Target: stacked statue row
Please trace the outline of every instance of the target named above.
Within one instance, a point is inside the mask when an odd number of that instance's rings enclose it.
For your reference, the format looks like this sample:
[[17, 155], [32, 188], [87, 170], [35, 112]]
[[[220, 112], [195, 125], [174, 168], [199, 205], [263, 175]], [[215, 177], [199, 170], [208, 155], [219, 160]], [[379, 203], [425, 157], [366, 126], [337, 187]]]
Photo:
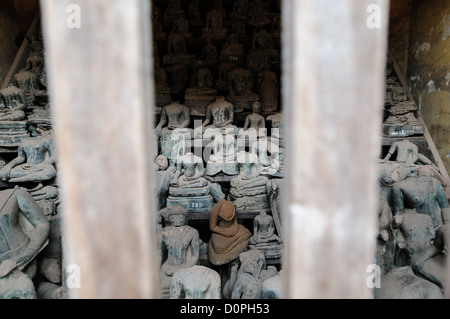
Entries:
[[[279, 88], [279, 83], [276, 73], [272, 71], [273, 66], [279, 63], [279, 51], [274, 49], [273, 38], [279, 36], [279, 33], [268, 33], [263, 24], [259, 25], [252, 36], [252, 47], [246, 54], [244, 44], [240, 43], [240, 38], [244, 37], [246, 33], [245, 29], [246, 19], [235, 22], [240, 28], [232, 28], [231, 34], [223, 24], [223, 10], [214, 7], [207, 15], [206, 26], [203, 30], [202, 40], [206, 43], [197, 59], [196, 54], [189, 53], [187, 43], [193, 36], [189, 29], [189, 20], [185, 19], [184, 11], [179, 2], [171, 4], [179, 9], [173, 11], [173, 15], [177, 17], [171, 19], [172, 27], [168, 37], [156, 18], [160, 15], [159, 9], [155, 6], [153, 23], [154, 29], [154, 56], [156, 91], [156, 106], [160, 107], [170, 103], [170, 95], [183, 96], [186, 105], [190, 107], [194, 115], [205, 115], [206, 106], [212, 102], [217, 94], [226, 95], [226, 99], [235, 105], [235, 112], [241, 112], [245, 109], [251, 109], [252, 102], [260, 100], [263, 111], [272, 112], [278, 110]], [[158, 39], [164, 39], [167, 43], [167, 50], [162, 53], [162, 68], [161, 66], [160, 49]]]
[[[255, 217], [253, 234], [244, 226], [238, 223], [236, 215], [236, 209], [232, 202], [222, 199], [210, 210], [209, 223], [211, 234], [208, 244], [202, 241], [197, 230], [187, 224], [189, 213], [183, 206], [176, 206], [160, 210], [159, 247], [161, 261], [160, 278], [162, 298], [221, 299], [240, 299], [279, 298], [281, 293], [280, 285], [276, 283], [282, 278], [275, 266], [267, 266], [266, 259], [275, 257], [280, 258], [282, 251], [282, 240], [276, 233], [276, 226], [273, 217], [264, 213]], [[218, 273], [218, 268], [222, 268], [226, 275], [221, 277]]]
[[448, 181], [443, 178], [438, 169], [428, 158], [418, 152], [418, 147], [408, 140], [392, 143], [387, 155], [380, 163], [380, 203], [378, 215], [379, 232], [377, 250], [377, 262], [381, 270], [381, 286], [375, 289], [375, 297], [388, 299], [397, 298], [443, 298], [446, 288], [446, 249], [448, 242], [447, 230], [450, 217], [450, 210], [449, 206], [450, 192]]
[[382, 135], [385, 137], [405, 137], [424, 134], [424, 126], [417, 118], [416, 113], [419, 110], [414, 101], [409, 101], [408, 99], [406, 90], [401, 84], [393, 69], [392, 62], [388, 62], [386, 66], [385, 79], [385, 110], [388, 114], [382, 126]]
[[[4, 183], [4, 190], [0, 191], [1, 208], [0, 255], [0, 298], [62, 298], [66, 296], [66, 291], [62, 284], [62, 256], [60, 200], [58, 188], [53, 186], [56, 175], [56, 158], [52, 133], [52, 126], [48, 101], [43, 43], [41, 38], [31, 40], [29, 53], [24, 66], [12, 78], [7, 88], [0, 90], [0, 145], [11, 150], [3, 154], [0, 159], [0, 178]], [[17, 149], [17, 154], [11, 158], [14, 149]]]
[[[170, 181], [163, 180], [169, 193], [167, 201], [168, 206], [181, 204], [192, 212], [207, 212], [212, 208], [213, 202], [225, 196], [221, 191], [220, 186], [214, 183], [214, 177], [221, 173], [232, 176], [230, 193], [228, 199], [233, 201], [237, 207], [238, 211], [251, 211], [269, 208], [269, 202], [267, 197], [266, 186], [270, 176], [281, 177], [283, 165], [283, 149], [281, 145], [281, 115], [268, 116], [272, 123], [272, 134], [269, 138], [265, 129], [265, 118], [259, 114], [259, 102], [254, 103], [253, 113], [247, 116], [245, 125], [243, 129], [239, 129], [233, 124], [233, 104], [224, 100], [221, 96], [215, 101], [208, 106], [206, 119], [200, 126], [193, 129], [188, 127], [190, 123], [190, 115], [189, 108], [177, 102], [164, 106], [161, 112], [161, 120], [156, 128], [156, 134], [160, 139], [161, 156], [168, 159], [169, 172], [173, 171], [174, 175]], [[201, 150], [204, 159], [185, 149], [188, 143]], [[245, 146], [250, 144], [250, 152], [245, 152]], [[204, 140], [208, 143], [203, 150]], [[212, 154], [207, 154], [206, 150], [210, 150]], [[212, 197], [208, 194], [213, 190]]]

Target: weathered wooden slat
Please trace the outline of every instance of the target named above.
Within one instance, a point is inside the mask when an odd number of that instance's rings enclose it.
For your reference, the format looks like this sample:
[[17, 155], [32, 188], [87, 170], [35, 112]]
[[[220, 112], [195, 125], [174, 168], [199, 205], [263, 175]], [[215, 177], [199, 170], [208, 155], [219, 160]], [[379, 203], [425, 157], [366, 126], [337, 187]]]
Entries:
[[80, 289], [71, 289], [71, 296], [78, 298], [155, 298], [159, 296], [159, 262], [156, 251], [153, 176], [150, 164], [154, 158], [150, 145], [150, 137], [153, 120], [153, 91], [151, 65], [151, 37], [149, 0], [42, 0], [41, 4], [47, 59], [50, 99], [52, 107], [58, 162], [58, 174], [61, 191], [64, 235], [66, 243], [66, 264], [78, 264], [81, 272]]
[[[287, 272], [285, 298], [362, 298], [371, 297], [367, 282], [367, 266], [374, 264], [376, 231], [377, 191], [377, 173], [376, 162], [381, 145], [381, 138], [378, 133], [382, 117], [387, 40], [387, 22], [389, 1], [377, 0], [364, 1], [342, 0], [284, 0], [283, 5], [283, 74], [282, 81], [287, 160], [286, 174], [284, 231], [287, 235], [285, 265]], [[370, 28], [372, 19], [380, 18], [380, 28]]]

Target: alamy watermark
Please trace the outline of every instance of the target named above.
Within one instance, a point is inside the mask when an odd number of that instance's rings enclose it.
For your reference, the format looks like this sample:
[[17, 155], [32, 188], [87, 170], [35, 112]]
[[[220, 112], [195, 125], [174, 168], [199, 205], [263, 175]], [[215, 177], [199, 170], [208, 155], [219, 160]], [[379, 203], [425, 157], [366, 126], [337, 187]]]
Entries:
[[381, 269], [379, 265], [373, 264], [371, 264], [367, 266], [366, 271], [368, 273], [370, 273], [366, 280], [367, 287], [371, 289], [376, 288], [381, 288]]
[[66, 24], [69, 29], [80, 29], [81, 27], [81, 8], [79, 5], [75, 4], [71, 4], [67, 6], [66, 11], [68, 15], [66, 19]]
[[79, 265], [75, 264], [71, 264], [66, 267], [66, 284], [67, 288], [72, 289], [76, 289], [81, 288], [81, 269]]
[[380, 29], [381, 27], [381, 8], [379, 5], [375, 4], [371, 4], [367, 7], [366, 11], [369, 15], [366, 21], [367, 27], [370, 29], [375, 29], [373, 28]]

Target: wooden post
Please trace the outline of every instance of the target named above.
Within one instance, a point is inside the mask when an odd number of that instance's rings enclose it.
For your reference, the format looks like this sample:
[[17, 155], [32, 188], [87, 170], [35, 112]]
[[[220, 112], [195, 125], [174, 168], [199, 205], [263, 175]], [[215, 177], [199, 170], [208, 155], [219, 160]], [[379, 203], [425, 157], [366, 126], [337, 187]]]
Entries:
[[378, 189], [376, 164], [381, 146], [380, 130], [384, 97], [384, 77], [387, 49], [388, 0], [340, 0], [283, 0], [283, 76], [282, 80], [285, 133], [287, 141], [287, 177], [285, 191], [286, 222], [283, 224], [287, 233], [285, 266], [288, 278], [284, 296], [290, 298], [367, 298], [371, 296], [366, 280], [373, 272], [367, 272], [367, 267], [375, 262], [375, 248]]
[[159, 296], [159, 267], [155, 239], [156, 225], [152, 170], [150, 165], [154, 158], [150, 148], [154, 105], [151, 66], [152, 51], [151, 46], [150, 7], [148, 0], [41, 0], [48, 73], [50, 98], [58, 156], [58, 177], [61, 190], [64, 225], [64, 235], [67, 242], [67, 264], [78, 264], [81, 273], [79, 289], [71, 289], [71, 296], [77, 298], [155, 298]]

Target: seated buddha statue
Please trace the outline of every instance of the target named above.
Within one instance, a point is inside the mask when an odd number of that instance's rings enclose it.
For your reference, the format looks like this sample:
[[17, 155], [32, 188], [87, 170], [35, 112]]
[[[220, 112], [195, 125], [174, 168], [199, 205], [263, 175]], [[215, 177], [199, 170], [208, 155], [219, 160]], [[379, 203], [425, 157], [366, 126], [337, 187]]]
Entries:
[[207, 39], [218, 40], [225, 40], [227, 36], [228, 29], [223, 26], [223, 16], [221, 12], [214, 8], [206, 14], [206, 27], [201, 31], [203, 32], [202, 37]]
[[[160, 137], [161, 149], [161, 154], [167, 157], [172, 164], [175, 159], [172, 150], [180, 143], [184, 144], [184, 140], [191, 140], [194, 134], [193, 130], [188, 127], [190, 124], [190, 109], [186, 105], [182, 104], [177, 100], [163, 107], [160, 114], [160, 121], [155, 129], [156, 135]], [[180, 140], [180, 136], [183, 138]]]
[[230, 185], [231, 186], [228, 200], [232, 201], [236, 207], [236, 212], [247, 211], [266, 210], [270, 209], [270, 205], [266, 187], [268, 181], [267, 177], [261, 175], [261, 167], [257, 155], [245, 152], [239, 152], [237, 160], [239, 164], [239, 175], [231, 180]]
[[237, 127], [233, 125], [234, 117], [234, 108], [233, 104], [225, 100], [225, 97], [219, 95], [214, 102], [208, 105], [206, 112], [206, 117], [201, 127], [204, 131], [203, 138], [209, 139], [213, 136], [221, 135], [222, 128], [226, 128], [229, 135], [230, 134], [237, 134]]
[[261, 211], [260, 214], [255, 217], [253, 222], [254, 228], [253, 235], [250, 240], [250, 247], [263, 251], [267, 259], [280, 258], [282, 254], [282, 241], [280, 237], [275, 233], [276, 229], [275, 225], [274, 218], [265, 211]]
[[211, 237], [208, 246], [208, 258], [211, 264], [218, 266], [226, 264], [238, 258], [240, 253], [248, 247], [249, 240], [251, 236], [251, 232], [244, 226], [238, 223], [236, 215], [236, 210], [234, 204], [231, 202], [223, 199], [218, 201], [216, 205], [211, 209], [209, 222], [211, 233]]
[[51, 180], [56, 177], [56, 167], [55, 169], [56, 156], [51, 132], [44, 128], [35, 128], [30, 125], [30, 129], [32, 137], [24, 138], [19, 146], [17, 157], [4, 166], [0, 171], [0, 178], [5, 181], [12, 183], [27, 182], [38, 182]]
[[199, 234], [197, 230], [187, 224], [188, 216], [188, 211], [181, 207], [168, 211], [169, 226], [162, 228], [159, 234], [159, 247], [162, 264], [160, 270], [160, 279], [161, 297], [166, 298], [170, 297], [170, 288], [172, 279], [175, 273], [180, 270], [189, 268], [198, 264], [200, 248], [199, 239]]
[[239, 130], [239, 138], [244, 139], [248, 137], [250, 141], [255, 141], [259, 137], [266, 136], [266, 131], [265, 118], [260, 114], [262, 105], [259, 101], [255, 101], [252, 105], [252, 113], [246, 116], [245, 122], [243, 128]]
[[221, 128], [221, 134], [214, 137], [213, 146], [213, 154], [209, 158], [206, 167], [206, 174], [209, 176], [213, 176], [221, 172], [222, 172], [228, 175], [235, 175], [239, 173], [238, 169], [236, 145], [236, 139], [235, 134], [228, 134], [228, 128]]
[[245, 109], [251, 109], [251, 105], [256, 101], [259, 100], [259, 95], [253, 92], [254, 84], [253, 76], [251, 71], [242, 67], [238, 67], [227, 73], [227, 79], [229, 95], [227, 96], [227, 100], [234, 104], [235, 112], [241, 112]]
[[29, 104], [26, 98], [24, 90], [21, 89], [14, 86], [11, 86], [0, 90], [0, 145], [5, 146], [18, 146], [23, 138], [29, 137], [30, 135], [27, 129], [28, 123], [25, 112]]
[[185, 155], [179, 156], [176, 160], [176, 171], [172, 179], [167, 200], [167, 207], [181, 205], [186, 208], [189, 212], [196, 213], [205, 212], [209, 212], [213, 206], [215, 201], [217, 201], [224, 197], [220, 185], [207, 178], [205, 175], [205, 170], [202, 158], [197, 156], [192, 153], [186, 153]]
[[203, 116], [206, 115], [206, 110], [208, 105], [213, 102], [216, 98], [218, 91], [213, 87], [214, 83], [213, 75], [210, 69], [205, 66], [200, 65], [198, 69], [194, 68], [196, 73], [193, 76], [193, 85], [185, 90], [185, 103], [190, 109], [192, 114], [199, 116]]

